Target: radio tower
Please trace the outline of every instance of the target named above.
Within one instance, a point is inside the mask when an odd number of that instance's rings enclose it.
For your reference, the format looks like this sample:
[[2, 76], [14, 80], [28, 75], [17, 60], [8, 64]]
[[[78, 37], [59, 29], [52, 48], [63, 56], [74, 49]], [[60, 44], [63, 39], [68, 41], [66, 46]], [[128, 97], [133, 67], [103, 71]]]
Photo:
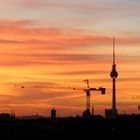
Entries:
[[115, 117], [117, 115], [116, 100], [116, 79], [118, 76], [118, 72], [116, 70], [115, 55], [115, 40], [113, 36], [113, 61], [112, 70], [110, 74], [110, 75], [112, 79], [112, 113], [114, 114], [111, 114]]

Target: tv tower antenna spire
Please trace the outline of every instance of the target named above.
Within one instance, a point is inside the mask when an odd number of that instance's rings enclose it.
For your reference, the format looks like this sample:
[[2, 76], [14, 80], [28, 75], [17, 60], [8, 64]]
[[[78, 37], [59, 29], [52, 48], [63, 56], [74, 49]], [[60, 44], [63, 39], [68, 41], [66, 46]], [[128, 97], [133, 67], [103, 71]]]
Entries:
[[116, 70], [115, 53], [115, 39], [113, 36], [113, 61], [112, 70], [110, 74], [110, 75], [112, 79], [112, 112], [114, 116], [115, 117], [117, 113], [116, 102], [116, 79], [118, 76], [118, 72]]
[[115, 38], [113, 36], [113, 65], [115, 65]]

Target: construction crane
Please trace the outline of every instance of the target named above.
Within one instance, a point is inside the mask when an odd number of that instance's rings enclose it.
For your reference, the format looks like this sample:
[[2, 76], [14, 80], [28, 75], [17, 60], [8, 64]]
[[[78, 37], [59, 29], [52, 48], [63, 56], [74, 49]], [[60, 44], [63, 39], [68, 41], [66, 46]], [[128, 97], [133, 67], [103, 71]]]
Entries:
[[[87, 87], [88, 88], [77, 88], [73, 87], [75, 88], [71, 87], [52, 87], [54, 86], [48, 88], [62, 89], [66, 89], [79, 90], [83, 90], [86, 94], [86, 110], [90, 111], [90, 95], [91, 93], [89, 92], [94, 91], [101, 91], [101, 94], [105, 94], [106, 88], [98, 87], [100, 88], [90, 88], [89, 81], [88, 79], [84, 80], [85, 83], [86, 81]], [[36, 85], [32, 86], [28, 86], [20, 85], [20, 87], [24, 89], [24, 88], [28, 87], [29, 88], [45, 88], [48, 86], [38, 86]]]
[[87, 79], [85, 80], [84, 80], [87, 84], [87, 88], [83, 89], [84, 88], [73, 88], [73, 90], [83, 90], [86, 94], [86, 110], [90, 111], [90, 95], [91, 93], [89, 92], [94, 91], [101, 91], [101, 94], [105, 94], [106, 88], [98, 87], [100, 88], [90, 88], [89, 84], [89, 80]]

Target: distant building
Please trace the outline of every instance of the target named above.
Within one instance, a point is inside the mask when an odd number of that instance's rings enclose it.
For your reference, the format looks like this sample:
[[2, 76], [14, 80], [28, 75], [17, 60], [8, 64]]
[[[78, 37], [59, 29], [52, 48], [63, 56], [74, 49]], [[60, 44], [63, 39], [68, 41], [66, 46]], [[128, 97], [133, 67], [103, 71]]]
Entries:
[[16, 118], [15, 111], [15, 109], [12, 110], [11, 108], [11, 116], [10, 114], [11, 118]]
[[15, 115], [14, 117], [12, 116], [8, 113], [1, 113], [0, 116], [0, 120], [8, 120], [15, 119]]
[[88, 109], [84, 111], [82, 117], [85, 119], [89, 119], [93, 116], [92, 115], [89, 109]]
[[92, 107], [92, 116], [94, 116], [94, 107]]
[[112, 109], [105, 109], [105, 118], [110, 120], [111, 119], [115, 119], [117, 115], [117, 112], [115, 115]]
[[138, 105], [138, 110], [140, 110], [140, 105]]
[[53, 108], [51, 111], [51, 120], [56, 120], [56, 110]]

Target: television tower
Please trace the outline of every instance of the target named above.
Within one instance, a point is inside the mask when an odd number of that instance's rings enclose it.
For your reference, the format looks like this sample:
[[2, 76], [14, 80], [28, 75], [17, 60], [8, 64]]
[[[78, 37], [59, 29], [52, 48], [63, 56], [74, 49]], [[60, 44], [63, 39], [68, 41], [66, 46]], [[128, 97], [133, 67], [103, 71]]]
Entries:
[[110, 74], [110, 75], [112, 79], [112, 112], [114, 116], [115, 117], [117, 113], [116, 102], [116, 79], [118, 76], [118, 72], [116, 70], [115, 53], [115, 40], [113, 36], [113, 61], [112, 70]]

